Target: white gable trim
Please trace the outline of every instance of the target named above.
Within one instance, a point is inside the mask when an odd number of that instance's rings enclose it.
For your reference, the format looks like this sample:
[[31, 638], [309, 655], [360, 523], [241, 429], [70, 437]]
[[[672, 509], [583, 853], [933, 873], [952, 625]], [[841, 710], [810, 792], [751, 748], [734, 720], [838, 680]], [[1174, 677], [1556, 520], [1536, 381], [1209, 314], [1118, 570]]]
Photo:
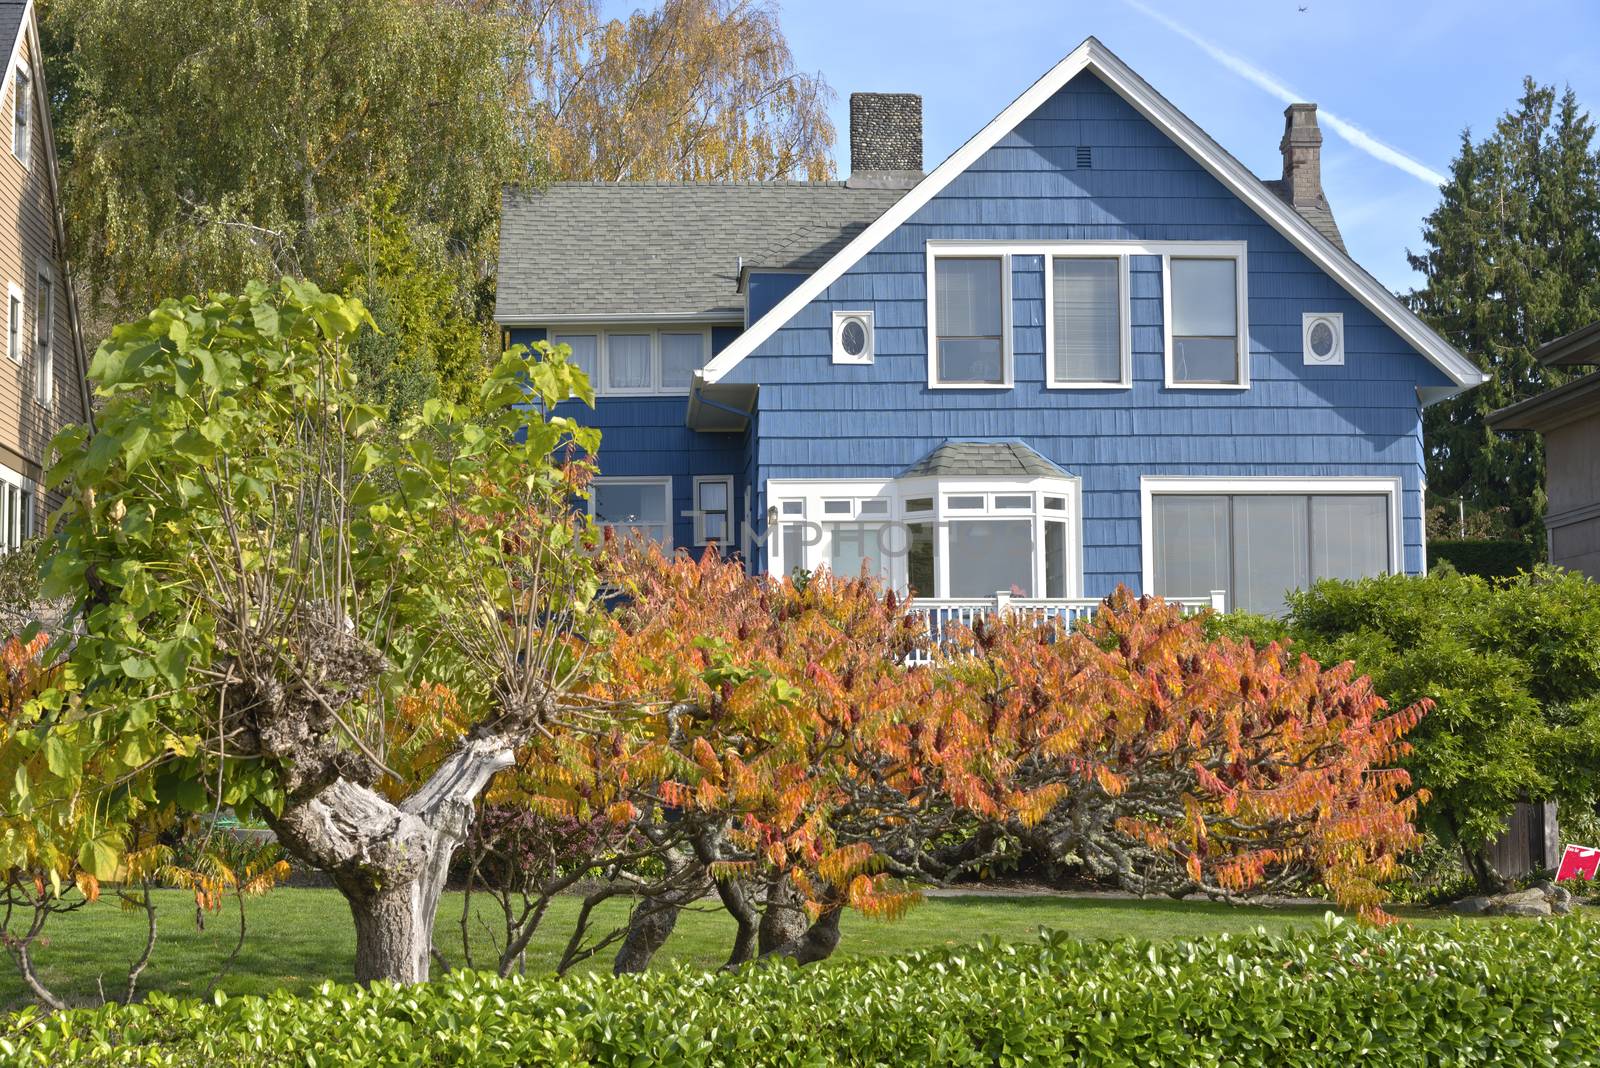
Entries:
[[711, 361], [702, 372], [704, 381], [715, 383], [860, 260], [994, 145], [1077, 75], [1086, 70], [1094, 73], [1355, 297], [1456, 384], [1445, 395], [1453, 395], [1487, 380], [1475, 365], [1446, 342], [1375, 279], [1316, 230], [1260, 180], [1095, 38], [1089, 37], [988, 124]]

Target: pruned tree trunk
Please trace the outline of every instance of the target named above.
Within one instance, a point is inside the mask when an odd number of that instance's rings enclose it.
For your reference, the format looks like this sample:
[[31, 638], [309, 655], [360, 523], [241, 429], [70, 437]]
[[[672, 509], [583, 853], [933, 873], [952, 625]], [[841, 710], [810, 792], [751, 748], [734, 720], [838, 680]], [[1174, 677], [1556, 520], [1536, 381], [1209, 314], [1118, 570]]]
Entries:
[[782, 874], [768, 881], [765, 906], [759, 926], [758, 953], [764, 956], [803, 937], [807, 927], [807, 921], [798, 896], [789, 879]]
[[644, 972], [674, 929], [682, 906], [691, 903], [703, 890], [703, 885], [697, 878], [690, 887], [684, 885], [684, 878], [693, 862], [684, 852], [676, 848], [668, 848], [663, 854], [668, 890], [641, 898], [630, 915], [628, 928], [614, 960], [613, 971], [617, 975]]
[[514, 763], [510, 740], [492, 736], [464, 741], [417, 792], [397, 806], [371, 789], [340, 778], [290, 802], [270, 823], [280, 842], [293, 853], [327, 871], [350, 905], [356, 929], [355, 977], [362, 984], [383, 979], [410, 984], [428, 980], [436, 913], [453, 852], [469, 831], [475, 811], [473, 802], [496, 772]]
[[839, 926], [843, 908], [835, 907], [824, 914], [806, 928], [801, 935], [776, 947], [764, 955], [776, 955], [790, 958], [803, 965], [813, 963], [827, 959], [837, 947], [840, 936]]

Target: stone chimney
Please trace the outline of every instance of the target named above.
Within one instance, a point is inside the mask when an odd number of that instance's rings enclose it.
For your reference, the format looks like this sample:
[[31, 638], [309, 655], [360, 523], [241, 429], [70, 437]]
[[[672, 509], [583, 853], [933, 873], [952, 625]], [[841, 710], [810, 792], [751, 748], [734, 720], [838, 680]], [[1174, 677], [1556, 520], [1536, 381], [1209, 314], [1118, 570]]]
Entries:
[[1316, 117], [1317, 105], [1312, 103], [1293, 103], [1285, 109], [1285, 130], [1280, 146], [1282, 157], [1282, 187], [1284, 198], [1297, 209], [1328, 208], [1320, 177], [1320, 149], [1323, 138]]
[[908, 187], [922, 176], [922, 101], [920, 95], [907, 93], [852, 93], [850, 99], [850, 177], [847, 184], [857, 187]]

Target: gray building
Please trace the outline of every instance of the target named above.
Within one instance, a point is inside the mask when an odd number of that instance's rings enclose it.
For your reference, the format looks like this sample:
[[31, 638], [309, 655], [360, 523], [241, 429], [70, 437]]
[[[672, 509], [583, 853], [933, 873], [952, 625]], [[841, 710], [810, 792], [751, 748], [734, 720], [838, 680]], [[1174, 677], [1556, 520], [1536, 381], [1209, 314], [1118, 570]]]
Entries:
[[[1600, 370], [1593, 370], [1563, 385], [1493, 413], [1488, 419], [1490, 427], [1502, 431], [1537, 431], [1543, 436], [1546, 449], [1547, 536], [1549, 562], [1600, 579]], [[1545, 366], [1567, 370], [1600, 366], [1600, 321], [1545, 344], [1534, 356]]]

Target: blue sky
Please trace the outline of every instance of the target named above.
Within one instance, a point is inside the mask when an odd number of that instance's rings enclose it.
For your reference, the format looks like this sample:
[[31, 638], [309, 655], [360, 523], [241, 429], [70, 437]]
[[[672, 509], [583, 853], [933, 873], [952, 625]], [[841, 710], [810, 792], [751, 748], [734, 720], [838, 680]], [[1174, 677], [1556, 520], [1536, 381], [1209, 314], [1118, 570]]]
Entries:
[[[1137, 0], [1071, 0], [993, 0], [958, 3], [941, 0], [786, 0], [781, 18], [800, 69], [822, 72], [839, 96], [834, 109], [840, 174], [848, 173], [848, 96], [851, 91], [910, 91], [924, 96], [926, 166], [935, 166], [1083, 39], [1093, 33], [1258, 175], [1278, 176], [1283, 102], [1160, 20], [1162, 16], [1409, 158], [1423, 171], [1446, 172], [1464, 126], [1483, 131], [1518, 98], [1523, 75], [1574, 89], [1583, 105], [1600, 110], [1600, 2], [1589, 0], [1304, 0]], [[1324, 116], [1324, 186], [1352, 254], [1384, 283], [1401, 292], [1418, 283], [1405, 261], [1405, 249], [1421, 247], [1421, 220], [1438, 202], [1437, 190], [1426, 181], [1333, 135]]]

